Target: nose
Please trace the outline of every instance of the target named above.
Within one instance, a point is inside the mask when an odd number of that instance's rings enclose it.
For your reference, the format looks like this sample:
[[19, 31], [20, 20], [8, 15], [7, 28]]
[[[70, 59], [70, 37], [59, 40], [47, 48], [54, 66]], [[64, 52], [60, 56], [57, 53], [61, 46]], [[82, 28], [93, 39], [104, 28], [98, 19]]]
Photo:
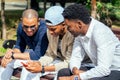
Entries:
[[49, 34], [54, 35], [54, 32], [52, 31], [49, 32], [51, 33]]
[[27, 28], [27, 31], [33, 31], [29, 28]]

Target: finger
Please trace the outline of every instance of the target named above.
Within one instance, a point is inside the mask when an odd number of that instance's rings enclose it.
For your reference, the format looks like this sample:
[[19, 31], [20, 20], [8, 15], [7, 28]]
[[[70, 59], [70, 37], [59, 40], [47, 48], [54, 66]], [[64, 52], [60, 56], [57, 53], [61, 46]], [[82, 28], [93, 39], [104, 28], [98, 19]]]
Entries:
[[28, 60], [27, 63], [28, 64], [32, 64], [34, 62], [32, 60]]
[[5, 58], [10, 59], [12, 54], [13, 53], [8, 53], [10, 54], [7, 54], [6, 53]]
[[32, 71], [31, 68], [27, 67], [25, 67], [27, 70], [31, 72]]
[[6, 67], [9, 62], [13, 60], [11, 59], [5, 59], [3, 60], [2, 61], [1, 66]]
[[11, 49], [7, 49], [6, 53], [10, 53], [14, 51]]
[[1, 65], [3, 68], [5, 65], [5, 60], [2, 60]]

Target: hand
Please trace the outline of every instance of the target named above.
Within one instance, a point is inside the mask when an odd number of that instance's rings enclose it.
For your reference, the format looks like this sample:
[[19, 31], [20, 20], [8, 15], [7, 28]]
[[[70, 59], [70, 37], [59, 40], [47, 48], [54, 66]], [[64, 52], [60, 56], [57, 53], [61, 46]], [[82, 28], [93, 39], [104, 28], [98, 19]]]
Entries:
[[74, 79], [69, 79], [72, 77], [68, 76], [62, 76], [64, 77], [59, 77], [59, 80], [72, 80]]
[[12, 58], [7, 58], [3, 57], [3, 59], [1, 61], [1, 65], [2, 67], [6, 67], [8, 63], [10, 63], [12, 60]]
[[42, 64], [41, 66], [40, 62], [36, 61], [29, 61], [25, 64], [26, 66], [23, 65], [27, 70], [33, 73], [41, 72], [42, 70]]
[[75, 75], [79, 75], [81, 73], [86, 72], [82, 70], [77, 69], [79, 68], [74, 67], [72, 71], [73, 74]]
[[[73, 76], [67, 76], [59, 77], [59, 80], [74, 80], [74, 78], [76, 75], [71, 75]], [[80, 80], [79, 76], [78, 79], [79, 80]], [[77, 75], [77, 76], [78, 76], [79, 75]]]
[[[59, 80], [74, 80], [74, 77], [77, 75], [73, 75], [71, 76], [67, 76], [59, 77]], [[78, 80], [80, 80], [80, 77], [78, 77]], [[78, 74], [77, 76], [79, 76]]]
[[1, 65], [2, 67], [6, 67], [7, 64], [12, 61], [11, 55], [12, 55], [13, 50], [12, 49], [8, 49], [6, 53], [1, 61]]
[[74, 75], [79, 75], [81, 73], [86, 72], [82, 70], [76, 70], [75, 72], [74, 70]]
[[13, 51], [12, 49], [8, 49], [4, 56], [6, 59], [10, 59]]
[[25, 67], [29, 66], [28, 65], [28, 64], [21, 62], [21, 64]]

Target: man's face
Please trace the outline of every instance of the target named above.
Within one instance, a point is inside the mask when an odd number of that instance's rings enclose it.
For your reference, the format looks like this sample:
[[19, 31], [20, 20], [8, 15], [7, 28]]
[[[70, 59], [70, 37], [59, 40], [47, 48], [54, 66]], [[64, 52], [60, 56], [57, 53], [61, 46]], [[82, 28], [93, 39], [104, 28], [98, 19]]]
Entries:
[[33, 36], [34, 35], [38, 28], [38, 19], [36, 18], [29, 19], [27, 18], [23, 18], [22, 21], [22, 25], [23, 29], [28, 36]]
[[65, 19], [65, 23], [67, 26], [68, 31], [74, 36], [76, 37], [81, 34], [83, 33], [82, 28], [82, 27], [79, 23], [79, 21], [78, 23], [76, 19], [76, 21], [72, 20]]
[[50, 34], [56, 37], [63, 33], [64, 32], [62, 32], [65, 26], [65, 24], [63, 23], [60, 24], [55, 26], [51, 26], [47, 25], [47, 26], [49, 30]]

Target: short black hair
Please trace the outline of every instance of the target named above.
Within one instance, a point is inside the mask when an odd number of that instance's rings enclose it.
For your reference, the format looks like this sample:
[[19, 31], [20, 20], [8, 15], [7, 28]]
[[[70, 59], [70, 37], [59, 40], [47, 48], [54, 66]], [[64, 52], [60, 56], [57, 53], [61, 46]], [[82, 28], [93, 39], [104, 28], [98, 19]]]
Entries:
[[65, 19], [76, 19], [80, 20], [86, 24], [89, 24], [91, 20], [89, 11], [84, 5], [80, 4], [73, 4], [71, 5], [70, 5], [64, 9], [63, 13], [61, 14], [63, 15]]

